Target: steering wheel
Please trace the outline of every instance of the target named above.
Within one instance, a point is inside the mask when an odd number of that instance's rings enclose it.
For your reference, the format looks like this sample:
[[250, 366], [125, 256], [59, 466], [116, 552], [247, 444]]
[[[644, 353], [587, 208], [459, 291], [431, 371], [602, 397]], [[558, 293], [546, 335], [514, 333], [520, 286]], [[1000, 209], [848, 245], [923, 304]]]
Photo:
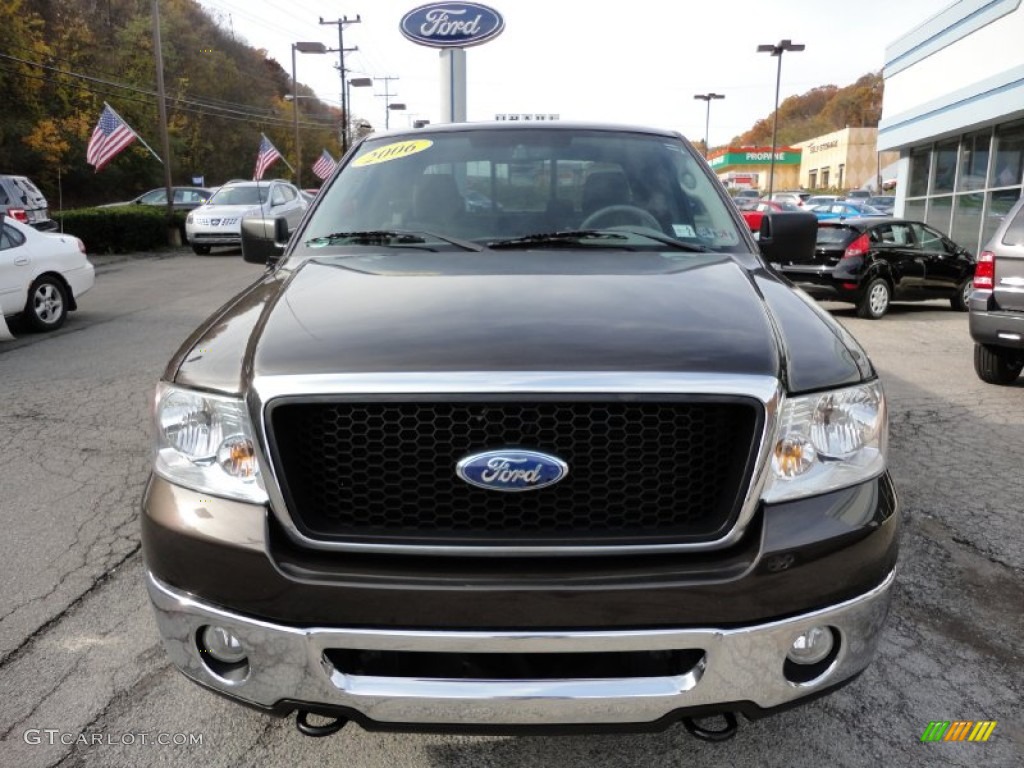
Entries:
[[634, 223], [661, 231], [662, 227], [660, 223], [649, 211], [632, 205], [618, 204], [597, 209], [583, 220], [580, 225], [580, 229], [600, 228], [597, 223], [606, 218], [617, 219], [618, 224], [608, 224], [607, 226], [622, 225], [622, 218], [628, 219], [626, 223]]

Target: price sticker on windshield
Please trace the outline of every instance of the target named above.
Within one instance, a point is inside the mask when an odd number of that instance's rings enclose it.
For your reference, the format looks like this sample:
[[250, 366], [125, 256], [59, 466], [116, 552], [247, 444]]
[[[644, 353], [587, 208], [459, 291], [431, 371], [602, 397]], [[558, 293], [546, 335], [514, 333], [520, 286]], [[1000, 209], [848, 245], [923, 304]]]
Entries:
[[404, 158], [423, 151], [429, 148], [434, 144], [431, 140], [420, 139], [393, 143], [378, 148], [360, 157], [353, 162], [353, 166], [362, 167]]

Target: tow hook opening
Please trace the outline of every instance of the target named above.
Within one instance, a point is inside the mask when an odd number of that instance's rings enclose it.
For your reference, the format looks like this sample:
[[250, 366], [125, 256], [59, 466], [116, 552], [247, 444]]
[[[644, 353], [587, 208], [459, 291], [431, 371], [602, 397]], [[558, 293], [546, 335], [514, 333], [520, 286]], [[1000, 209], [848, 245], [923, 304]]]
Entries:
[[[689, 717], [682, 718], [682, 722], [687, 731], [693, 736], [699, 739], [710, 742], [721, 742], [732, 738], [736, 734], [738, 727], [736, 716], [731, 712], [725, 712], [719, 716], [725, 720], [725, 727], [714, 730], [706, 729], [697, 723], [696, 719]], [[704, 720], [708, 718], [700, 718]]]
[[[319, 738], [335, 734], [343, 728], [348, 721], [345, 718], [316, 715], [307, 710], [299, 710], [296, 717], [296, 727], [302, 734], [310, 737]], [[316, 725], [309, 722], [310, 714], [327, 721], [322, 724]]]

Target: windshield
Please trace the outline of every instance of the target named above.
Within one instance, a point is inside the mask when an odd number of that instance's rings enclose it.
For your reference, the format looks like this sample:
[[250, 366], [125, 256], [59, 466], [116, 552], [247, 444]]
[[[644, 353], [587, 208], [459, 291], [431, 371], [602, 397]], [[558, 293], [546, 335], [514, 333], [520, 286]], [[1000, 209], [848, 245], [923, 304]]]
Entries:
[[[468, 129], [461, 131], [425, 133], [366, 141], [330, 187], [322, 192], [320, 202], [301, 238], [307, 248], [328, 248], [340, 242], [335, 233], [417, 232], [469, 241], [485, 246], [529, 237], [536, 246], [538, 235], [612, 229], [626, 234], [630, 245], [653, 249], [665, 247], [649, 235], [681, 241], [699, 250], [748, 251], [715, 179], [705, 172], [683, 142], [669, 137], [622, 131], [554, 128]], [[615, 239], [579, 238], [585, 247], [608, 247]]]
[[222, 187], [209, 201], [209, 205], [257, 205], [265, 202], [269, 193], [269, 186], [232, 186]]

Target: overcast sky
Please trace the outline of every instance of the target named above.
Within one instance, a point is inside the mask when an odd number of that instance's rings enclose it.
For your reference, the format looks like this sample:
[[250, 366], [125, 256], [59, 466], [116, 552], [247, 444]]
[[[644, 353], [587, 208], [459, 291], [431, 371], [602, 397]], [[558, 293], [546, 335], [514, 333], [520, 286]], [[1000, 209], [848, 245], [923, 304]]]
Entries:
[[[467, 111], [469, 121], [490, 120], [498, 113], [554, 113], [565, 119], [630, 123], [675, 129], [695, 141], [704, 139], [706, 103], [692, 98], [697, 93], [717, 92], [727, 96], [710, 104], [710, 143], [713, 147], [746, 130], [773, 110], [777, 59], [755, 50], [759, 44], [774, 44], [785, 38], [807, 45], [805, 51], [783, 55], [780, 100], [824, 84], [848, 85], [867, 72], [882, 69], [886, 45], [956, 2], [952, 0], [859, 0], [835, 3], [816, 0], [747, 0], [743, 2], [680, 0], [631, 0], [622, 4], [577, 0], [489, 0], [484, 3], [504, 15], [506, 28], [498, 38], [467, 50]], [[289, 72], [291, 68], [291, 42], [316, 41], [337, 48], [337, 26], [318, 23], [359, 15], [362, 21], [345, 28], [345, 47], [360, 49], [345, 56], [350, 77], [390, 77], [391, 101], [406, 103], [408, 112], [390, 112], [391, 128], [404, 127], [416, 118], [440, 119], [439, 50], [414, 44], [399, 33], [400, 18], [426, 0], [199, 0], [232, 33], [255, 48], [264, 48]], [[296, 78], [329, 103], [341, 102], [337, 54], [299, 54]], [[374, 88], [352, 88], [352, 116], [368, 119], [379, 130], [385, 126], [384, 81], [377, 81]]]

